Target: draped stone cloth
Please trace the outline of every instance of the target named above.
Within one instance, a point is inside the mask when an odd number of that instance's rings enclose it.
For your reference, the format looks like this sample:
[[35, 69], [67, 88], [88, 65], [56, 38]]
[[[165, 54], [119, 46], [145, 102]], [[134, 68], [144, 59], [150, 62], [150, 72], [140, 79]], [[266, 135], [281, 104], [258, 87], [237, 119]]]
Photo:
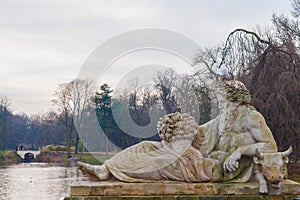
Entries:
[[128, 148], [115, 155], [115, 156], [105, 162], [105, 166], [109, 169], [113, 176], [119, 180], [127, 182], [148, 182], [162, 180], [171, 180], [187, 182], [203, 182], [204, 180], [202, 176], [200, 166], [199, 165], [202, 160], [200, 153], [192, 146], [187, 147], [182, 155], [179, 155], [173, 147], [173, 146], [166, 142], [161, 142], [145, 141]]

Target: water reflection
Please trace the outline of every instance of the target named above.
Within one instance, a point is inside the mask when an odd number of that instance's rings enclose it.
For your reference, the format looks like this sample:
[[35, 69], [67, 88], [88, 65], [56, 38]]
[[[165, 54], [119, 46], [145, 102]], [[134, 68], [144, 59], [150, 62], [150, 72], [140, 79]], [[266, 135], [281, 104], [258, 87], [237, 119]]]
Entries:
[[22, 163], [4, 168], [0, 168], [0, 199], [11, 200], [27, 199], [40, 200], [55, 200], [60, 199], [65, 196], [68, 196], [69, 192], [69, 187], [72, 182], [76, 182], [82, 180], [87, 180], [82, 175], [81, 171], [76, 168], [77, 167], [70, 168], [54, 166], [50, 166], [49, 164], [41, 163]]

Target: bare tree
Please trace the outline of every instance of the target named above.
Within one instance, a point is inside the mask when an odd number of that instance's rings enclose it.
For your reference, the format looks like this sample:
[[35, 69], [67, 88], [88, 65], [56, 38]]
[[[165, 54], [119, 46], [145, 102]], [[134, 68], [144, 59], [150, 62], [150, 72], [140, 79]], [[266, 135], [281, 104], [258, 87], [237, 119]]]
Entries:
[[[300, 138], [297, 133], [300, 131], [299, 121], [300, 121], [299, 111], [299, 106], [300, 87], [299, 83], [300, 73], [299, 67], [300, 63], [299, 54], [299, 24], [298, 19], [291, 19], [282, 15], [281, 16], [273, 15], [273, 21], [274, 27], [268, 30], [262, 31], [258, 28], [253, 31], [242, 29], [236, 29], [229, 34], [222, 48], [222, 52], [214, 50], [220, 48], [211, 48], [211, 50], [201, 51], [195, 60], [198, 68], [195, 75], [202, 75], [204, 71], [214, 73], [216, 65], [219, 66], [224, 63], [230, 67], [230, 72], [234, 74], [238, 79], [243, 81], [250, 90], [252, 97], [252, 104], [265, 116], [266, 120], [274, 135], [280, 150], [287, 148], [291, 144], [294, 148], [293, 153], [297, 161], [300, 147]], [[300, 0], [293, 0], [294, 16], [298, 17]], [[202, 68], [200, 69], [200, 63]]]
[[132, 116], [138, 125], [142, 125], [142, 126], [147, 124], [150, 122], [149, 113], [150, 107], [156, 104], [157, 102], [157, 96], [150, 91], [154, 91], [153, 90], [149, 84], [145, 84], [141, 82], [141, 80], [136, 77], [128, 81], [129, 85], [128, 92], [129, 90], [129, 109]]
[[[88, 108], [91, 104], [91, 98], [90, 91], [92, 86], [92, 82], [89, 80], [85, 80], [75, 79], [69, 83], [71, 87], [70, 86], [71, 92], [71, 97], [70, 106], [71, 112], [74, 118], [75, 128], [76, 126], [77, 132], [76, 130], [75, 147], [75, 153], [78, 153], [79, 142], [80, 138], [78, 132], [81, 132], [82, 127], [84, 119], [88, 110]], [[83, 142], [81, 142], [82, 146], [81, 147], [82, 152], [84, 148], [83, 146]]]
[[72, 141], [72, 134], [74, 130], [74, 117], [73, 117], [71, 108], [70, 104], [72, 97], [72, 86], [68, 83], [62, 83], [64, 84], [59, 84], [59, 85], [56, 90], [54, 95], [54, 99], [52, 99], [53, 104], [57, 107], [58, 111], [58, 113], [57, 117], [58, 123], [60, 123], [64, 126], [65, 130], [65, 139], [67, 147], [68, 153], [69, 158], [70, 156], [70, 149]]
[[141, 119], [142, 115], [145, 110], [146, 106], [144, 103], [144, 101], [146, 94], [144, 93], [143, 95], [143, 87], [140, 82], [140, 81], [137, 77], [128, 81], [129, 83], [129, 89], [130, 93], [129, 102], [129, 106], [130, 112], [131, 110], [134, 115], [136, 120], [135, 120], [138, 125], [141, 125]]
[[[197, 102], [199, 113], [199, 124], [203, 124], [219, 113], [218, 109], [215, 101], [214, 86], [217, 79], [217, 75], [216, 73], [221, 63], [224, 52], [223, 47], [219, 46], [220, 47], [214, 47], [202, 49], [198, 51], [197, 55], [194, 59], [194, 66], [193, 64], [194, 69], [193, 78], [196, 81], [193, 85], [193, 89], [197, 97]], [[233, 68], [230, 68], [230, 73], [233, 73]]]
[[223, 51], [221, 46], [217, 47], [215, 47], [200, 49], [195, 56], [193, 66], [195, 71], [194, 76], [198, 79], [204, 81], [208, 83], [216, 80], [217, 76], [216, 77], [216, 72], [219, 66], [220, 61], [221, 63], [222, 55]]
[[[300, 97], [300, 72], [299, 68], [300, 64], [299, 45], [299, 27], [297, 19], [290, 19], [282, 15], [280, 16], [273, 15], [273, 21], [276, 32], [273, 36], [273, 44], [266, 49], [262, 55], [257, 58], [257, 64], [253, 70], [252, 75], [251, 82], [249, 82], [249, 87], [253, 95], [253, 103], [263, 114], [266, 118], [266, 120], [272, 131], [281, 151], [289, 146], [294, 146], [293, 157], [294, 155], [294, 161], [297, 161], [299, 157], [300, 143], [300, 137], [299, 135], [300, 127], [299, 123], [300, 119], [299, 111]], [[299, 1], [294, 0], [294, 5], [299, 5]]]
[[159, 93], [162, 104], [164, 108], [167, 113], [172, 113], [180, 110], [177, 103], [175, 93], [174, 95], [175, 85], [175, 81], [177, 77], [176, 72], [171, 69], [169, 69], [162, 72], [157, 72], [157, 74], [155, 78], [154, 76], [154, 80]]
[[292, 9], [293, 7], [292, 13], [295, 18], [299, 18], [300, 16], [300, 0], [292, 0]]
[[209, 86], [204, 82], [200, 80], [198, 82], [193, 85], [193, 89], [196, 95], [197, 99], [197, 104], [199, 112], [199, 118], [198, 122], [199, 124], [203, 124], [207, 122], [213, 117], [217, 115], [216, 109], [216, 104], [213, 100], [214, 96], [212, 96], [212, 92]]
[[197, 95], [194, 89], [194, 87], [196, 84], [195, 78], [192, 76], [188, 74], [184, 74], [182, 75], [178, 75], [178, 76], [175, 82], [175, 88], [174, 93], [176, 94], [176, 98], [178, 102], [178, 106], [179, 106], [182, 112], [188, 113], [197, 118], [198, 118], [199, 114]]
[[0, 99], [0, 149], [2, 149], [2, 150], [6, 149], [7, 142], [8, 126], [8, 122], [9, 108], [11, 104], [7, 97], [5, 96], [1, 96]]

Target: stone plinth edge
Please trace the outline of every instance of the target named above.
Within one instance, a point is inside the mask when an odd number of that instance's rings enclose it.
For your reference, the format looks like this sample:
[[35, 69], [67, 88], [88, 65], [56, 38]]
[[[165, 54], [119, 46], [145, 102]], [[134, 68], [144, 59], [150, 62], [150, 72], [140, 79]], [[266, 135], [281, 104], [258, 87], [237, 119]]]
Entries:
[[75, 183], [71, 186], [71, 190], [70, 197], [64, 199], [72, 200], [79, 199], [77, 200], [99, 199], [103, 200], [122, 199], [154, 199], [173, 199], [225, 199], [272, 199], [272, 200], [300, 198], [300, 183], [286, 179], [280, 189], [269, 188], [269, 195], [259, 195], [258, 184], [256, 181], [244, 183], [188, 183], [164, 181], [165, 182], [137, 183], [127, 183], [116, 181], [94, 182], [87, 181]]

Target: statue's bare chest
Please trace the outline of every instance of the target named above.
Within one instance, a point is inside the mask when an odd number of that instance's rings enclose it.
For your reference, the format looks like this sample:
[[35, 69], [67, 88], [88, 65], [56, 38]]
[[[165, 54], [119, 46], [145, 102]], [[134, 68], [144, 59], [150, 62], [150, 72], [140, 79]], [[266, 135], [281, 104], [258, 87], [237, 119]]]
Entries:
[[253, 144], [255, 143], [255, 141], [250, 132], [243, 130], [242, 132], [241, 130], [237, 131], [231, 130], [230, 132], [226, 132], [223, 134], [219, 136], [219, 139], [215, 148], [216, 150], [220, 150], [228, 152], [232, 152], [238, 148], [246, 145]]

